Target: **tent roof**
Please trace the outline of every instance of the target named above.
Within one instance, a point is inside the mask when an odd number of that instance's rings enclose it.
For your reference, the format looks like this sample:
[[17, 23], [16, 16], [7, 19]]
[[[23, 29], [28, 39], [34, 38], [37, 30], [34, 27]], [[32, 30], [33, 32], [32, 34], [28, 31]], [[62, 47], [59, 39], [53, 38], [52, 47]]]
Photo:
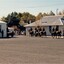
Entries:
[[61, 22], [61, 18], [64, 16], [46, 16], [44, 17], [39, 20], [27, 25], [24, 26], [26, 27], [28, 27], [31, 26], [29, 27], [34, 26], [46, 26], [59, 25], [63, 25], [62, 20]]
[[40, 19], [40, 23], [38, 23], [42, 26], [46, 26], [55, 25], [63, 25], [62, 21], [61, 20], [62, 16], [45, 16], [47, 17], [42, 17], [44, 18]]
[[25, 25], [25, 27], [29, 27], [33, 26], [33, 27], [38, 25], [39, 20], [40, 21], [39, 19], [36, 23], [36, 21], [32, 23]]

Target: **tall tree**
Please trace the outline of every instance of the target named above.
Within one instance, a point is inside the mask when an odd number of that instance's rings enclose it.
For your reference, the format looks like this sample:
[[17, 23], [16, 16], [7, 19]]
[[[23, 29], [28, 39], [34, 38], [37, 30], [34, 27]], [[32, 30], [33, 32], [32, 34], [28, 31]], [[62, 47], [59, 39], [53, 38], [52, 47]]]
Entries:
[[18, 13], [17, 12], [13, 12], [10, 14], [8, 14], [7, 18], [6, 16], [7, 20], [7, 25], [10, 26], [16, 25], [17, 26], [18, 25], [20, 20], [17, 16], [18, 16]]
[[64, 9], [62, 12], [63, 16], [64, 14]]
[[2, 16], [1, 20], [6, 22], [7, 20], [7, 18], [3, 17]]
[[43, 13], [43, 16], [48, 16], [48, 13]]
[[55, 14], [54, 12], [50, 11], [49, 15], [52, 16], [56, 15]]
[[40, 20], [43, 16], [44, 15], [40, 12], [36, 17], [36, 20]]
[[62, 12], [60, 10], [58, 14], [61, 15], [62, 15]]
[[32, 23], [33, 22], [35, 21], [35, 16], [27, 12], [24, 12], [22, 15], [21, 19], [25, 22], [23, 23], [29, 23], [30, 19]]

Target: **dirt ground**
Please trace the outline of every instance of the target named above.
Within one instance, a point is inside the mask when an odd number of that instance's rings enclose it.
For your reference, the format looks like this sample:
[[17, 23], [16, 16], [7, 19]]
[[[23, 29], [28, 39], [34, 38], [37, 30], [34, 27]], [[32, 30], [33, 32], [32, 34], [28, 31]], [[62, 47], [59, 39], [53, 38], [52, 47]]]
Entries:
[[16, 36], [13, 38], [0, 38], [0, 64], [64, 64], [64, 39], [63, 38], [59, 39], [54, 38], [54, 39], [50, 37], [43, 37], [45, 38], [36, 37], [22, 36]]

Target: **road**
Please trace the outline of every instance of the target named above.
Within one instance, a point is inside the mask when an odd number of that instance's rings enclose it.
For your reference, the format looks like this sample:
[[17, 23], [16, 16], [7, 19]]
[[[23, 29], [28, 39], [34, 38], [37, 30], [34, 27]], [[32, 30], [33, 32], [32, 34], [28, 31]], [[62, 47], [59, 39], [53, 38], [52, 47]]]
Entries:
[[22, 36], [17, 36], [13, 38], [0, 38], [0, 64], [64, 64], [64, 39], [63, 38], [59, 39], [55, 39], [54, 37], [54, 39], [50, 37], [43, 37], [45, 38], [36, 37]]

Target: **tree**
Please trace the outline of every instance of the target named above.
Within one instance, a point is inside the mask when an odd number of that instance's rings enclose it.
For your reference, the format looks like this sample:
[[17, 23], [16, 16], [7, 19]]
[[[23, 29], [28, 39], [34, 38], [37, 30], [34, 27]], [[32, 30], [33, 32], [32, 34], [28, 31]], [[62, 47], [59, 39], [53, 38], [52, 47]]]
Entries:
[[23, 23], [29, 23], [29, 21], [34, 22], [35, 20], [35, 16], [27, 12], [24, 12], [22, 15], [21, 20], [25, 22]]
[[18, 13], [17, 12], [13, 12], [10, 14], [8, 14], [5, 20], [6, 21], [8, 26], [12, 26], [16, 25], [17, 26], [19, 24], [20, 20], [17, 16], [18, 16]]
[[56, 15], [53, 13], [55, 12], [50, 11], [49, 15], [52, 16]]
[[47, 13], [43, 13], [43, 16], [48, 16], [48, 14]]
[[40, 12], [36, 17], [36, 20], [40, 20], [43, 16], [44, 15]]
[[62, 15], [62, 12], [60, 10], [59, 15]]
[[21, 19], [22, 15], [22, 13], [18, 13], [17, 17], [20, 19]]
[[64, 14], [64, 9], [62, 12], [63, 16]]
[[6, 21], [7, 19], [4, 17], [1, 18], [2, 21]]
[[21, 20], [16, 17], [14, 17], [11, 19], [12, 20], [8, 22], [8, 26], [18, 26], [20, 21]]

